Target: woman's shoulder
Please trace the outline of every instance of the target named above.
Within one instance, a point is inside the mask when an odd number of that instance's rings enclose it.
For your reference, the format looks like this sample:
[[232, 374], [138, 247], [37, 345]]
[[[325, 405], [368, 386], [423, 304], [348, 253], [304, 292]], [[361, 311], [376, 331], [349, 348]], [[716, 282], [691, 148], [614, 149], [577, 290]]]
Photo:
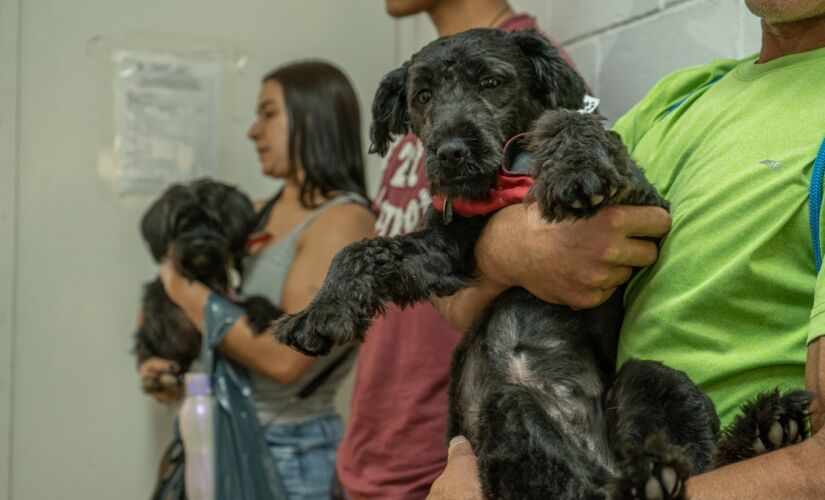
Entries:
[[369, 207], [364, 204], [354, 200], [346, 200], [326, 207], [310, 225], [304, 231], [304, 239], [327, 239], [342, 236], [346, 237], [351, 235], [366, 236], [372, 234], [376, 217]]
[[375, 219], [375, 214], [366, 203], [366, 199], [362, 202], [352, 199], [333, 204], [323, 211], [317, 218], [316, 222], [320, 224], [331, 224], [340, 223], [346, 221], [369, 221], [371, 224]]

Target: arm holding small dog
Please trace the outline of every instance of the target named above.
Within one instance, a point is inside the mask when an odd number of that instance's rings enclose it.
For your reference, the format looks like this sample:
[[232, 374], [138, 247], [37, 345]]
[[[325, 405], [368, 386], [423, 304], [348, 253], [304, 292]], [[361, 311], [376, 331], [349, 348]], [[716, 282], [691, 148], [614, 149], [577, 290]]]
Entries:
[[658, 254], [656, 243], [642, 238], [660, 238], [669, 230], [671, 221], [668, 212], [658, 207], [620, 206], [607, 207], [588, 219], [548, 223], [542, 217], [537, 204], [507, 206], [495, 214], [483, 230], [475, 248], [475, 256], [479, 278], [475, 285], [448, 297], [432, 299], [446, 320], [464, 332], [479, 314], [503, 291], [514, 286], [520, 286], [547, 302], [566, 305], [579, 309], [593, 308], [608, 299], [615, 289], [630, 278], [633, 267], [647, 266], [654, 262]]
[[[373, 234], [373, 215], [363, 207], [350, 204], [331, 207], [307, 228], [299, 240], [295, 258], [285, 283], [284, 296], [281, 306], [285, 313], [295, 313], [303, 310], [320, 288], [332, 259], [341, 248], [354, 241]], [[249, 325], [245, 316], [232, 326], [219, 348], [232, 359], [284, 385], [295, 383], [310, 367], [316, 359], [304, 355], [276, 341], [273, 335], [260, 335]], [[211, 290], [201, 283], [188, 281], [167, 261], [160, 265], [160, 275], [168, 295], [183, 310], [199, 331], [203, 331], [203, 309]]]

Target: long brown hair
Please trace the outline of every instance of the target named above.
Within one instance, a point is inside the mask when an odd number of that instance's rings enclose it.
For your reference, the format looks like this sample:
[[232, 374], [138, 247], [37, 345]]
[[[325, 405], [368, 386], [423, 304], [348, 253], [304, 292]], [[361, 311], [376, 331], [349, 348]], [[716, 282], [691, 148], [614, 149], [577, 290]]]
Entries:
[[290, 178], [297, 180], [297, 160], [304, 167], [305, 179], [301, 186], [301, 204], [310, 208], [317, 205], [313, 203], [316, 193], [326, 197], [337, 191], [355, 192], [366, 197], [363, 150], [362, 152], [360, 109], [355, 91], [345, 74], [335, 66], [321, 61], [300, 61], [279, 67], [266, 75], [262, 81], [276, 80], [282, 86], [289, 120], [288, 155], [290, 162]]

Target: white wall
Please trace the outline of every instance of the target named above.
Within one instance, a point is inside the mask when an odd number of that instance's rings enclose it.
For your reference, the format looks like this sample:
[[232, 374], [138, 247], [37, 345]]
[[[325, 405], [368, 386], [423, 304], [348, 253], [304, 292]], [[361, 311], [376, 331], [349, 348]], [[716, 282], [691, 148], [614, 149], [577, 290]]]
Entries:
[[[246, 69], [232, 77], [224, 95], [229, 113], [221, 138], [222, 166], [219, 175], [260, 196], [272, 188], [258, 176], [254, 155], [244, 135], [249, 122], [260, 76], [269, 68], [290, 59], [309, 56], [329, 58], [348, 70], [360, 92], [365, 116], [378, 79], [435, 35], [423, 15], [394, 24], [383, 12], [380, 0], [145, 0], [0, 0], [0, 500], [145, 498], [167, 433], [170, 414], [140, 395], [129, 349], [140, 283], [154, 270], [138, 236], [137, 221], [148, 200], [117, 200], [97, 174], [98, 156], [106, 150], [111, 127], [111, 76], [88, 42], [95, 36], [124, 37], [151, 45], [169, 39], [180, 45], [239, 50], [250, 55]], [[542, 27], [568, 47], [599, 97], [609, 119], [619, 117], [659, 78], [672, 69], [718, 57], [741, 57], [758, 49], [758, 23], [739, 0], [519, 0], [512, 4], [536, 14]], [[377, 159], [372, 159], [371, 185], [376, 181]]]
[[657, 80], [676, 69], [720, 58], [741, 58], [758, 51], [760, 40], [759, 20], [746, 9], [744, 0], [547, 0], [547, 16], [540, 19], [542, 27], [567, 48], [598, 97], [602, 99], [601, 111], [609, 120], [615, 120], [636, 103]]
[[360, 92], [365, 117], [379, 78], [395, 65], [395, 26], [378, 2], [355, 0], [238, 0], [231, 2], [212, 0], [0, 0], [0, 367], [0, 500], [107, 499], [145, 499], [154, 480], [158, 457], [167, 439], [170, 414], [141, 394], [129, 349], [139, 298], [139, 284], [151, 276], [154, 269], [136, 228], [147, 199], [118, 200], [98, 175], [98, 157], [110, 147], [112, 74], [90, 40], [99, 35], [105, 40], [128, 39], [139, 44], [156, 45], [168, 39], [181, 46], [239, 50], [250, 57], [244, 70], [230, 79], [223, 96], [230, 110], [222, 134], [220, 175], [259, 196], [268, 193], [273, 185], [261, 181], [253, 149], [245, 138], [262, 74], [277, 64], [300, 57], [320, 57], [335, 61], [348, 72]]

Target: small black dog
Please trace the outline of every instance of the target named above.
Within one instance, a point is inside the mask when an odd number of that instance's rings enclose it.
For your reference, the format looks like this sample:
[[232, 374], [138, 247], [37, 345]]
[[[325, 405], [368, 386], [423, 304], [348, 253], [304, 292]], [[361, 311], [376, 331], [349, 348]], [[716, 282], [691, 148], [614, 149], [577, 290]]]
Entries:
[[[528, 162], [534, 182], [527, 202], [537, 202], [547, 221], [587, 217], [614, 203], [668, 207], [630, 158], [618, 137], [606, 131], [594, 116], [556, 108], [579, 109], [584, 101], [584, 83], [544, 38], [534, 33], [477, 29], [436, 40], [382, 80], [373, 104], [372, 149], [384, 155], [392, 135], [412, 131], [422, 140], [427, 152], [425, 172], [434, 198], [442, 199], [443, 213], [431, 209], [425, 229], [402, 237], [369, 239], [349, 246], [336, 256], [322, 289], [303, 313], [282, 317], [276, 324], [279, 340], [313, 356], [327, 352], [333, 343], [360, 342], [373, 317], [389, 300], [404, 306], [436, 296], [450, 295], [473, 282], [474, 244], [489, 216], [464, 216], [451, 208], [491, 199], [503, 156], [507, 167]], [[596, 309], [581, 312], [540, 301], [521, 288], [512, 288], [494, 301], [463, 339], [454, 356], [449, 392], [450, 410], [448, 435], [467, 435], [479, 457], [479, 471], [484, 491], [489, 499], [681, 498], [688, 475], [711, 468], [720, 425], [710, 399], [683, 373], [651, 361], [630, 360], [615, 374], [616, 340], [622, 317], [621, 292]], [[764, 419], [739, 419], [734, 434], [747, 440], [726, 439], [725, 453], [732, 460], [760, 450], [781, 446], [804, 437], [805, 393], [764, 396]], [[528, 130], [527, 140], [515, 144], [505, 157], [503, 145]]]
[[[235, 188], [209, 179], [201, 179], [186, 185], [177, 184], [170, 187], [144, 214], [141, 225], [142, 234], [156, 263], [169, 256], [180, 273], [190, 280], [200, 281], [215, 291], [225, 294], [239, 286], [246, 241], [256, 222], [254, 208], [249, 198]], [[136, 333], [134, 350], [139, 362], [155, 356], [175, 361], [181, 369], [178, 376], [168, 375], [144, 382], [144, 390], [148, 392], [177, 388], [180, 383], [180, 376], [201, 353], [201, 335], [187, 317], [167, 296], [161, 281], [157, 279], [145, 285], [143, 299], [143, 320]], [[250, 325], [258, 333], [265, 331], [271, 322], [282, 313], [264, 297], [251, 297], [238, 304], [246, 310]]]

